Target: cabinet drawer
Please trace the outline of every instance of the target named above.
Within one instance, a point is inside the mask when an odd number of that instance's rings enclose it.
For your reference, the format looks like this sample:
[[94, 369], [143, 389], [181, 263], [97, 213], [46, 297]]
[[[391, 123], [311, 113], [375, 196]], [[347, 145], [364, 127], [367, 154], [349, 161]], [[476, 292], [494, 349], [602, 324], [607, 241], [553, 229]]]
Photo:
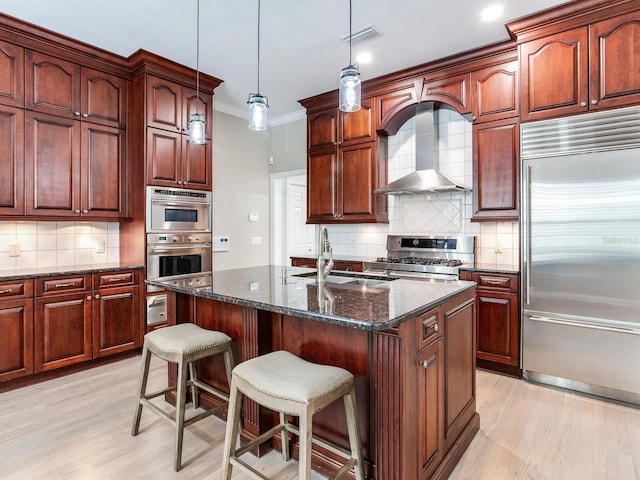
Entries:
[[134, 270], [128, 270], [126, 271], [94, 274], [93, 283], [93, 288], [98, 289], [116, 286], [127, 285], [138, 285], [138, 271]]
[[479, 290], [487, 290], [511, 292], [518, 292], [518, 275], [485, 273], [481, 273], [473, 272], [471, 275], [471, 280], [477, 283]]
[[79, 291], [91, 289], [91, 274], [85, 274], [87, 275], [66, 276], [38, 279], [36, 281], [36, 297], [45, 296], [60, 293], [76, 292]]
[[442, 312], [440, 307], [429, 311], [418, 317], [416, 322], [417, 330], [417, 344], [416, 346], [418, 351], [432, 342], [442, 336], [444, 324], [442, 321]]
[[17, 280], [15, 281], [10, 281], [0, 282], [0, 301], [5, 300], [13, 300], [32, 297], [33, 295], [33, 280]]

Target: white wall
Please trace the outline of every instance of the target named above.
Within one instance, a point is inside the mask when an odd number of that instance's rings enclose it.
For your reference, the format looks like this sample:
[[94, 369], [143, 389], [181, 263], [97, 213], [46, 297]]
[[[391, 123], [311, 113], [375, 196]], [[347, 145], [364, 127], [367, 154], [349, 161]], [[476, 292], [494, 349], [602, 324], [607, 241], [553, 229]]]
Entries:
[[[213, 270], [221, 270], [269, 264], [270, 228], [270, 167], [268, 163], [269, 151], [269, 130], [259, 132], [249, 130], [247, 120], [224, 113], [215, 110], [214, 124], [213, 181], [213, 235], [229, 235], [231, 248], [229, 252], [213, 252]], [[249, 222], [249, 212], [256, 212], [259, 218], [258, 222]], [[262, 245], [251, 245], [251, 237], [261, 237]]]

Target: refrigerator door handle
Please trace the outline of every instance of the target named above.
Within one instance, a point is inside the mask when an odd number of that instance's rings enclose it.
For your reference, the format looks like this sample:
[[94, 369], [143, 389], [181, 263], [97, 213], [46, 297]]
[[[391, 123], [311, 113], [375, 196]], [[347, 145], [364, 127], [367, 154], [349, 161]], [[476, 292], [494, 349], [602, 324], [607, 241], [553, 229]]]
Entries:
[[590, 323], [550, 317], [534, 315], [528, 315], [527, 317], [532, 321], [578, 327], [599, 330], [601, 330], [619, 333], [625, 333], [629, 334], [640, 335], [640, 330], [628, 327], [619, 327], [608, 325], [594, 323]]
[[530, 305], [531, 266], [531, 251], [530, 247], [531, 243], [531, 230], [530, 223], [531, 215], [530, 206], [531, 184], [531, 165], [525, 164], [523, 171], [523, 193], [522, 197], [523, 221], [523, 241], [524, 263], [524, 277], [525, 285], [524, 289], [525, 303], [526, 305]]

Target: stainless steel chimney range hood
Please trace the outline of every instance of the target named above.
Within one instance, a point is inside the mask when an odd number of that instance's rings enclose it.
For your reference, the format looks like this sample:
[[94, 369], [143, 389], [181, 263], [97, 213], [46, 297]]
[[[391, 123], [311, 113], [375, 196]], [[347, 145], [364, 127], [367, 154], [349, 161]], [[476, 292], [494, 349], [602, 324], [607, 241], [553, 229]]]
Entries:
[[375, 194], [404, 195], [460, 191], [471, 191], [469, 187], [460, 184], [449, 177], [438, 171], [438, 165], [439, 153], [436, 116], [438, 111], [434, 109], [434, 102], [428, 102], [419, 105], [415, 118], [416, 126], [416, 171], [400, 178], [374, 191]]

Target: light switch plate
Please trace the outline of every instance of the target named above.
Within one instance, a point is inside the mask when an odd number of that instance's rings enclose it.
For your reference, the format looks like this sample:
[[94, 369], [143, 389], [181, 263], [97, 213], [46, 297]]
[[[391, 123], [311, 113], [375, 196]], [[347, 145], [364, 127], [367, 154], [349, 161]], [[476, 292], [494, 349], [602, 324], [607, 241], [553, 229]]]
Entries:
[[251, 245], [262, 245], [263, 241], [262, 237], [260, 236], [253, 236], [255, 237], [251, 237]]
[[252, 222], [257, 222], [259, 219], [259, 214], [256, 212], [250, 212], [249, 215], [249, 221]]

